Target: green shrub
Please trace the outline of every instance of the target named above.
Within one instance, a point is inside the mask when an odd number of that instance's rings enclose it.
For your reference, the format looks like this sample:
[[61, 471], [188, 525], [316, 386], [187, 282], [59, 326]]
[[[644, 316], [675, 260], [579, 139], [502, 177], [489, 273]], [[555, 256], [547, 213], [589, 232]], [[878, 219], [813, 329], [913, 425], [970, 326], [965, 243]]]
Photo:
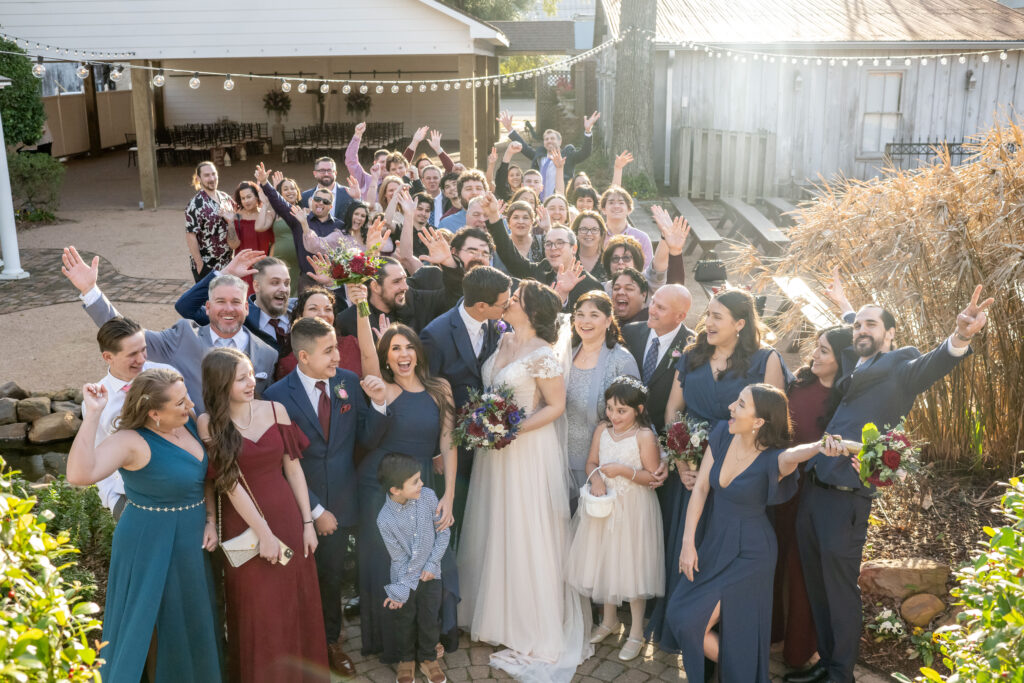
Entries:
[[97, 648], [89, 644], [90, 637], [97, 641], [100, 635], [101, 622], [93, 616], [100, 610], [96, 604], [83, 600], [81, 584], [69, 583], [64, 574], [74, 563], [68, 561], [68, 556], [79, 551], [70, 544], [68, 532], [50, 533], [46, 524], [55, 516], [48, 509], [35, 514], [36, 499], [22, 495], [9, 474], [0, 475], [0, 681], [96, 681], [99, 662]]
[[41, 210], [53, 213], [59, 206], [60, 191], [62, 186], [65, 170], [61, 162], [46, 154], [16, 154], [8, 154], [8, 162], [11, 188], [16, 209]]
[[[937, 629], [933, 636], [940, 650], [942, 661], [951, 673], [947, 678], [927, 666], [921, 669], [922, 675], [916, 680], [952, 683], [1024, 682], [1024, 482], [1017, 478], [1012, 478], [998, 508], [1008, 517], [1009, 525], [996, 529], [985, 527], [984, 532], [989, 538], [981, 543], [984, 549], [974, 560], [963, 567], [955, 574], [959, 584], [951, 591], [962, 611], [957, 618], [957, 624]], [[898, 680], [909, 682], [908, 678], [897, 675]]]
[[623, 179], [623, 186], [634, 198], [641, 199], [650, 199], [656, 197], [658, 193], [657, 186], [651, 177], [643, 173], [636, 173], [632, 174], [624, 174]]
[[11, 80], [11, 85], [0, 91], [0, 111], [2, 115], [5, 140], [8, 145], [23, 143], [30, 145], [35, 144], [43, 134], [43, 128], [46, 117], [41, 97], [41, 80], [32, 75], [34, 61], [23, 56], [25, 51], [13, 41], [0, 39], [0, 73]]

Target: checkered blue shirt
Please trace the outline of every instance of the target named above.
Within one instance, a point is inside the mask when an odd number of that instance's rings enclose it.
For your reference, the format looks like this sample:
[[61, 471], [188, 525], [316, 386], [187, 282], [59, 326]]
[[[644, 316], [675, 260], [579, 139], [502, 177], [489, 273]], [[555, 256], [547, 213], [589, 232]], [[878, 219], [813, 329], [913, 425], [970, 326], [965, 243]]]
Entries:
[[391, 558], [390, 582], [384, 587], [388, 597], [397, 602], [407, 602], [410, 591], [417, 588], [422, 571], [428, 571], [439, 580], [441, 574], [440, 561], [449, 543], [451, 529], [435, 532], [435, 511], [438, 505], [436, 494], [429, 488], [423, 486], [419, 499], [400, 504], [388, 497], [377, 518], [378, 527]]

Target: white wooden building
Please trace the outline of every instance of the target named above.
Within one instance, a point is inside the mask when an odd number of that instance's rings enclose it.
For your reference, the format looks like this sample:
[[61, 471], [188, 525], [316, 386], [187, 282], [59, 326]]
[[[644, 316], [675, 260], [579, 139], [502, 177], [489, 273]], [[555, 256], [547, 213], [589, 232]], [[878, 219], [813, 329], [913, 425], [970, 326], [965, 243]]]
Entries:
[[[838, 174], [864, 179], [876, 175], [885, 162], [886, 144], [925, 141], [959, 142], [992, 125], [995, 116], [1024, 110], [1024, 13], [989, 0], [731, 0], [658, 0], [656, 50], [654, 150], [657, 180], [687, 195], [711, 198], [724, 194], [800, 196], [799, 188]], [[605, 119], [614, 113], [614, 50], [599, 56], [599, 107]], [[599, 0], [594, 43], [619, 34], [620, 0]], [[987, 59], [976, 53], [962, 59], [942, 55], [989, 51]], [[763, 56], [784, 54], [798, 56], [794, 60]], [[893, 163], [914, 163], [893, 155]]]
[[[118, 99], [120, 107], [131, 105], [140, 148], [140, 172], [146, 174], [146, 134], [158, 121], [164, 125], [213, 122], [223, 117], [236, 121], [273, 121], [262, 107], [263, 94], [274, 86], [272, 81], [248, 78], [248, 74], [309, 77], [309, 92], [303, 95], [291, 90], [292, 108], [284, 124], [289, 128], [319, 122], [318, 79], [415, 80], [486, 76], [498, 74], [496, 50], [509, 43], [501, 31], [435, 0], [293, 0], [283, 3], [276, 0], [119, 0], [0, 0], [0, 20], [4, 32], [17, 38], [76, 49], [135, 53], [130, 64], [218, 73], [203, 77], [197, 90], [188, 87], [189, 76], [167, 73], [166, 85], [155, 89], [141, 70], [133, 71], [132, 97]], [[497, 136], [497, 84], [487, 87], [391, 94], [389, 88], [379, 95], [372, 92], [371, 120], [404, 122], [406, 131], [427, 123], [441, 131], [447, 139], [458, 139], [463, 162], [472, 165], [483, 158]], [[325, 98], [325, 121], [355, 121], [346, 111], [345, 96], [336, 84]], [[229, 73], [236, 85], [230, 93], [221, 86]], [[106, 136], [117, 141], [117, 130]]]

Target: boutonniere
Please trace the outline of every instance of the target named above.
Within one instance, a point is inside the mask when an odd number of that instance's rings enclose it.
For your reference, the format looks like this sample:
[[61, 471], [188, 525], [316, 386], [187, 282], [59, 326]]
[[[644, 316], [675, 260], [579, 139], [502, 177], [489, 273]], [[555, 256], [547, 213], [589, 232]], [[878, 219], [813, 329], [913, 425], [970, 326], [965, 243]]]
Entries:
[[345, 401], [349, 399], [349, 396], [343, 381], [340, 381], [335, 388], [335, 393], [338, 399]]
[[671, 350], [671, 357], [674, 359], [678, 359], [682, 356], [682, 352], [680, 348], [677, 346]]
[[500, 319], [495, 322], [495, 327], [499, 334], [504, 333], [508, 330], [508, 325], [502, 320]]

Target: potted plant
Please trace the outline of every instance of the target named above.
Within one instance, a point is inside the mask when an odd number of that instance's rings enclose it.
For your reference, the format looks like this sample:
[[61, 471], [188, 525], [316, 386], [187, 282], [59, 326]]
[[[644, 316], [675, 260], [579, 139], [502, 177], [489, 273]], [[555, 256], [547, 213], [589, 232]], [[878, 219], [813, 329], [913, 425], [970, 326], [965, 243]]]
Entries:
[[276, 89], [271, 89], [264, 95], [263, 102], [264, 109], [268, 114], [273, 113], [275, 116], [275, 121], [271, 130], [271, 140], [274, 145], [283, 145], [284, 141], [282, 119], [282, 115], [289, 113], [291, 106], [291, 99], [288, 94]]
[[369, 95], [353, 91], [346, 96], [346, 110], [348, 114], [354, 114], [359, 118], [365, 118], [370, 112], [372, 105], [372, 99]]

